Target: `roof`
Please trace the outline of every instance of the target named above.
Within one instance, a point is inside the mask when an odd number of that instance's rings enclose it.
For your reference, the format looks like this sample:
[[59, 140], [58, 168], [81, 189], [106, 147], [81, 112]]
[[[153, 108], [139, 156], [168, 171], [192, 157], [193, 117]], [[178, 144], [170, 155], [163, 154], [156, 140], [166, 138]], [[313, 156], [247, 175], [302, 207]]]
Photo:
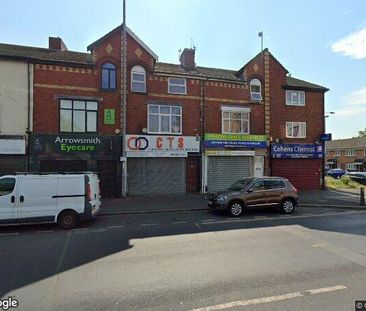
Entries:
[[325, 91], [329, 91], [329, 89], [323, 86], [312, 83], [306, 81], [291, 77], [292, 76], [287, 76], [286, 79], [286, 85], [283, 87], [287, 88], [287, 87], [291, 88], [310, 89], [322, 91], [327, 92]]
[[[88, 46], [86, 50], [91, 51], [98, 46], [106, 39], [118, 31], [122, 31], [122, 25], [121, 25], [118, 26], [105, 35]], [[126, 26], [126, 32], [137, 42], [149, 53], [153, 56], [155, 60], [158, 60], [158, 56], [134, 33], [131, 29]]]
[[235, 76], [236, 70], [231, 70], [215, 68], [202, 67], [198, 66], [192, 71], [188, 71], [183, 68], [178, 64], [174, 64], [158, 62], [155, 65], [154, 72], [158, 73], [173, 74], [181, 75], [192, 76], [211, 79], [216, 79], [232, 81], [239, 82], [243, 82], [243, 78]]
[[366, 137], [358, 137], [354, 138], [344, 139], [330, 141], [326, 142], [326, 150], [343, 149], [350, 149], [354, 148], [355, 149], [359, 148], [366, 149]]
[[94, 62], [91, 53], [83, 53], [66, 50], [57, 50], [44, 48], [16, 45], [0, 43], [0, 57], [29, 60], [45, 61], [65, 63], [69, 63], [87, 65], [94, 65]]

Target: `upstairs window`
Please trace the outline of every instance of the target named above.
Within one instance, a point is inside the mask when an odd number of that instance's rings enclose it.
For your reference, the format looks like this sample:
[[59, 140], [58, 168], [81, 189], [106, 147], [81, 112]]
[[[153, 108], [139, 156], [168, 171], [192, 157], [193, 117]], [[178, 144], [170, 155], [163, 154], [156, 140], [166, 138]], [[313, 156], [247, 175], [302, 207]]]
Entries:
[[131, 91], [134, 92], [138, 92], [145, 93], [146, 91], [146, 73], [144, 68], [140, 66], [133, 66], [131, 70]]
[[341, 151], [339, 150], [335, 150], [334, 155], [336, 157], [340, 157], [341, 155]]
[[168, 93], [177, 94], [187, 95], [186, 83], [186, 79], [182, 78], [169, 78], [168, 81]]
[[356, 156], [356, 150], [354, 149], [346, 149], [345, 154], [347, 156]]
[[246, 108], [224, 107], [222, 107], [222, 133], [227, 134], [249, 134], [249, 115], [250, 109]]
[[102, 65], [102, 89], [107, 90], [115, 90], [116, 88], [116, 66], [110, 63], [106, 63]]
[[286, 93], [286, 105], [301, 106], [305, 106], [305, 92], [301, 91], [297, 91], [287, 90]]
[[182, 134], [182, 107], [178, 106], [160, 105], [148, 105], [148, 133]]
[[79, 133], [88, 132], [94, 133], [97, 132], [97, 120], [98, 102], [96, 101], [72, 100], [66, 99], [60, 99], [60, 132], [75, 132]]
[[261, 89], [261, 84], [260, 80], [256, 79], [252, 79], [250, 82], [250, 97], [252, 101], [255, 101], [259, 102], [262, 100]]
[[286, 137], [289, 138], [306, 138], [306, 122], [286, 122]]

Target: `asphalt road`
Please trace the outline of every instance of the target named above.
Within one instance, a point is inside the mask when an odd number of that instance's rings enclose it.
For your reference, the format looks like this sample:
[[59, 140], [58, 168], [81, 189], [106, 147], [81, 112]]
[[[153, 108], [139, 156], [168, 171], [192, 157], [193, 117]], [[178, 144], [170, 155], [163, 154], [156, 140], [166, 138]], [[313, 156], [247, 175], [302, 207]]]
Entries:
[[13, 297], [19, 301], [19, 310], [199, 310], [355, 310], [355, 300], [366, 300], [366, 211], [359, 211], [324, 208], [300, 208], [292, 215], [282, 215], [273, 210], [255, 210], [238, 219], [206, 211], [110, 216], [101, 217], [74, 230], [64, 231], [53, 225], [41, 225], [0, 227], [0, 297]]

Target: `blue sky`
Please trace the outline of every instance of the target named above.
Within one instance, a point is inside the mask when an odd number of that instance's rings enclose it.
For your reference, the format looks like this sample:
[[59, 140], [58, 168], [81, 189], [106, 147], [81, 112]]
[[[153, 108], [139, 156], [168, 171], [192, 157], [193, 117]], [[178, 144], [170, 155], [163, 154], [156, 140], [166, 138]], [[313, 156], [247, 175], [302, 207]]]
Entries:
[[[127, 24], [159, 57], [160, 61], [178, 63], [178, 49], [191, 46], [191, 38], [197, 48], [196, 61], [197, 65], [231, 69], [238, 69], [251, 58], [260, 51], [260, 42], [257, 33], [263, 29], [264, 35], [264, 44], [287, 69], [293, 76], [326, 86], [331, 90], [326, 95], [326, 111], [335, 111], [336, 114], [327, 119], [327, 131], [332, 132], [335, 139], [356, 136], [358, 131], [366, 127], [366, 0], [345, 1], [341, 0], [307, 0], [261, 0], [251, 1], [239, 0], [127, 0]], [[48, 36], [61, 36], [70, 50], [85, 51], [87, 46], [122, 22], [122, 0], [61, 0], [57, 1], [47, 0], [30, 1], [26, 0], [1, 0], [2, 8], [0, 12], [0, 42], [45, 47], [48, 43]]]

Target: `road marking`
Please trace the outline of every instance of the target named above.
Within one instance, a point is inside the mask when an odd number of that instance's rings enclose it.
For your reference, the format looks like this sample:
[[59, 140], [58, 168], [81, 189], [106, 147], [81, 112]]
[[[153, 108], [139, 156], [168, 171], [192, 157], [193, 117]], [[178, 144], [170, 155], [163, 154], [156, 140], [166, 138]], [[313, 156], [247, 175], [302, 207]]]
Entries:
[[335, 286], [322, 288], [308, 290], [305, 292], [312, 294], [317, 294], [329, 292], [345, 289], [348, 287], [341, 285], [337, 285], [339, 286]]
[[141, 226], [146, 227], [151, 226], [155, 226], [158, 224], [154, 223], [151, 223], [147, 224], [141, 224]]
[[200, 222], [210, 222], [215, 221], [218, 219], [204, 219]]
[[116, 229], [123, 228], [126, 226], [122, 225], [116, 225], [114, 226], [108, 226], [108, 229]]
[[46, 233], [51, 233], [55, 231], [53, 230], [40, 230], [38, 231], [35, 232], [39, 234]]
[[174, 224], [185, 224], [188, 222], [186, 221], [174, 221], [170, 223]]
[[6, 233], [0, 234], [0, 236], [13, 236], [21, 234], [18, 232], [14, 232], [16, 233]]
[[190, 311], [210, 311], [221, 310], [235, 307], [244, 306], [254, 305], [273, 302], [282, 301], [305, 296], [308, 294], [317, 294], [335, 291], [345, 289], [348, 287], [341, 285], [337, 285], [337, 286], [322, 288], [307, 290], [304, 292], [296, 292], [273, 296], [259, 298], [244, 300], [240, 300], [226, 303], [215, 305], [199, 308], [193, 309]]
[[312, 244], [313, 247], [323, 247], [327, 245], [324, 243], [319, 243], [317, 244]]

